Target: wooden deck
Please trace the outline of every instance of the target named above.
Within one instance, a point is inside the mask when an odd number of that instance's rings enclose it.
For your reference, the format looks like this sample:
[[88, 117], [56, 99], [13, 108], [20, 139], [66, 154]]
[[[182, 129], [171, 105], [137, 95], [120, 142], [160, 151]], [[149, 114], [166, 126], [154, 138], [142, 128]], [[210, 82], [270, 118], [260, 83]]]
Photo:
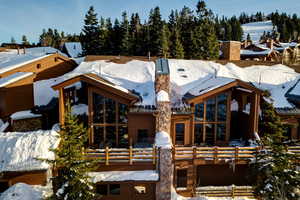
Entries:
[[[225, 162], [233, 162], [236, 164], [245, 164], [254, 159], [261, 149], [261, 147], [174, 147], [173, 150], [173, 157], [174, 161], [181, 161], [194, 162], [194, 164], [221, 164]], [[156, 166], [159, 151], [156, 147], [150, 148], [135, 148], [129, 147], [128, 149], [124, 148], [110, 148], [106, 147], [105, 149], [89, 149], [85, 150], [86, 157], [89, 159], [95, 159], [104, 164], [105, 165], [110, 165], [118, 163], [133, 165], [139, 163], [149, 163]], [[300, 146], [292, 146], [288, 148], [290, 152], [300, 155]]]

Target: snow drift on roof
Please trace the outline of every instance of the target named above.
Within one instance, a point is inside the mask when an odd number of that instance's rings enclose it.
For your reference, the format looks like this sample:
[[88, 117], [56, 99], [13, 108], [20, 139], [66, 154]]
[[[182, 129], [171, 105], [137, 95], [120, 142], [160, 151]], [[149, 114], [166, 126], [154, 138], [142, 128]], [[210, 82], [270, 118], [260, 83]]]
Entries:
[[17, 72], [13, 74], [3, 78], [0, 78], [0, 87], [4, 87], [12, 83], [16, 82], [32, 75], [34, 74], [31, 72]]
[[42, 170], [46, 170], [49, 168], [49, 164], [43, 161], [38, 160], [35, 158], [50, 159], [54, 159], [54, 155], [53, 152], [49, 151], [49, 148], [56, 148], [59, 143], [58, 133], [52, 130], [46, 131], [39, 131], [31, 132], [14, 132], [0, 133], [0, 172], [11, 171], [23, 171]]
[[157, 102], [169, 102], [170, 101], [169, 96], [169, 95], [166, 91], [162, 90], [158, 92], [156, 98]]
[[[154, 62], [149, 62], [133, 60], [125, 64], [118, 64], [110, 62], [103, 61], [87, 62], [82, 62], [76, 69], [71, 72], [64, 75], [58, 78], [46, 80], [47, 81], [39, 81], [34, 83], [35, 105], [43, 105], [47, 104], [51, 100], [51, 96], [57, 96], [57, 93], [52, 90], [51, 86], [52, 86], [69, 79], [81, 75], [91, 73], [95, 74], [104, 79], [114, 84], [116, 89], [126, 92], [130, 91], [139, 94], [143, 101], [137, 104], [148, 105], [155, 105], [155, 97], [156, 97], [154, 89], [155, 66]], [[53, 92], [49, 93], [50, 89]]]
[[172, 148], [172, 143], [171, 138], [169, 134], [163, 131], [159, 132], [158, 131], [155, 135], [155, 145], [156, 147], [160, 147], [163, 148], [168, 149]]
[[17, 68], [21, 66], [35, 61], [43, 58], [49, 56], [49, 54], [58, 53], [64, 56], [67, 56], [58, 50], [54, 48], [50, 47], [37, 47], [35, 48], [30, 48], [26, 49], [26, 54], [23, 54], [23, 49], [20, 49], [20, 55], [18, 55], [17, 50], [10, 50], [6, 52], [0, 52], [0, 74], [11, 70]]
[[33, 118], [41, 117], [43, 115], [39, 114], [35, 114], [33, 113], [29, 110], [24, 110], [26, 111], [20, 111], [15, 113], [10, 116], [11, 119], [14, 120], [28, 119]]
[[12, 186], [0, 195], [0, 200], [40, 200], [42, 199], [42, 195], [41, 191], [38, 190], [29, 185], [22, 183], [18, 183]]
[[244, 24], [242, 25], [243, 33], [244, 31], [243, 39], [246, 39], [248, 34], [249, 34], [252, 41], [259, 41], [264, 32], [266, 33], [269, 32], [271, 33], [273, 30], [273, 26], [272, 21], [263, 21], [261, 22], [255, 22]]
[[76, 58], [82, 55], [82, 47], [80, 42], [67, 42], [64, 44], [68, 54], [69, 54], [70, 57], [75, 58]]
[[100, 182], [103, 181], [158, 181], [159, 177], [157, 172], [154, 170], [146, 170], [142, 171], [118, 171], [98, 172], [92, 172], [87, 174], [91, 177], [91, 181], [94, 183]]

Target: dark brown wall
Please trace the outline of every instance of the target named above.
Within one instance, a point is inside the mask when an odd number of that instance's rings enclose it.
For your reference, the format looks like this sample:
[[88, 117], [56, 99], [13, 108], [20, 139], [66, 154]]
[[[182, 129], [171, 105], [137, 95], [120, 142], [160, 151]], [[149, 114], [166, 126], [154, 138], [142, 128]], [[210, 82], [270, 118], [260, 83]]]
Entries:
[[248, 185], [247, 176], [248, 174], [249, 176], [249, 170], [248, 165], [236, 165], [234, 171], [232, 167], [231, 168], [229, 164], [227, 165], [203, 165], [197, 166], [197, 176], [199, 177], [200, 181], [200, 186], [222, 186], [231, 185], [233, 184], [242, 186], [244, 185]]
[[33, 171], [31, 172], [10, 172], [4, 173], [2, 179], [1, 177], [0, 181], [6, 181], [10, 184], [8, 185], [13, 185], [20, 182], [25, 183], [31, 185], [45, 185], [47, 181], [47, 172], [45, 171]]
[[[155, 200], [155, 183], [139, 182], [134, 183], [132, 182], [111, 182], [109, 183], [116, 184], [120, 184], [120, 195], [109, 195], [98, 199], [100, 200]], [[146, 194], [137, 194], [134, 189], [135, 184], [136, 185], [141, 185], [146, 186]]]
[[155, 118], [152, 113], [129, 113], [128, 116], [128, 128], [130, 139], [131, 137], [133, 141], [131, 142], [136, 143], [137, 139], [137, 134], [139, 129], [147, 129], [148, 131], [149, 137], [153, 138], [154, 141], [155, 133]]

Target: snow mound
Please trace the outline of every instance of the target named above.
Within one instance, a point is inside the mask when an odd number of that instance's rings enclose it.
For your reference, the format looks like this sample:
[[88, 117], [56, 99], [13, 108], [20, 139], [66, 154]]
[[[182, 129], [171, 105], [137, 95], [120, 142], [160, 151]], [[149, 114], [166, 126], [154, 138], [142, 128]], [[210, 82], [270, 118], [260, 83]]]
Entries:
[[273, 26], [272, 21], [263, 21], [259, 22], [255, 22], [244, 24], [242, 25], [243, 33], [244, 31], [243, 39], [246, 39], [248, 34], [250, 35], [251, 40], [255, 42], [259, 41], [264, 32], [266, 33], [269, 32], [271, 33], [273, 30]]
[[166, 91], [162, 90], [158, 92], [156, 98], [157, 102], [169, 102], [170, 101], [169, 96], [169, 95]]
[[36, 159], [54, 159], [54, 153], [48, 150], [51, 148], [56, 148], [59, 143], [58, 133], [52, 130], [46, 131], [39, 130], [34, 132], [9, 132], [0, 134], [0, 172], [11, 171], [23, 171], [42, 170], [46, 170], [50, 167], [48, 163]]
[[94, 183], [100, 182], [103, 181], [157, 181], [159, 180], [159, 176], [157, 172], [154, 170], [146, 170], [142, 171], [117, 171], [97, 172], [92, 172], [87, 174], [91, 177], [91, 181]]
[[169, 134], [163, 131], [159, 132], [157, 132], [155, 136], [155, 146], [160, 147], [166, 149], [171, 149], [172, 147], [172, 142], [171, 138]]
[[14, 120], [19, 120], [24, 119], [35, 118], [43, 116], [40, 114], [35, 114], [33, 113], [29, 110], [24, 110], [26, 111], [20, 111], [15, 113], [10, 116], [11, 119]]
[[12, 186], [0, 195], [0, 200], [41, 200], [42, 198], [42, 193], [31, 186], [23, 183], [18, 183]]

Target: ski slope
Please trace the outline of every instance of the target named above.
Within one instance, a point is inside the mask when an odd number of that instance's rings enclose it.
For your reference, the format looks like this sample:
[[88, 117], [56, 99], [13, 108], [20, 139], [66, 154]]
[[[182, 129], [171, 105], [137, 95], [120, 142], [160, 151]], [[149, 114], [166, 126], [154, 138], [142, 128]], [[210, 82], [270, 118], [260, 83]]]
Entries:
[[246, 39], [248, 34], [250, 34], [251, 39], [254, 43], [255, 42], [259, 41], [261, 36], [262, 36], [264, 32], [270, 32], [270, 34], [273, 30], [273, 26], [272, 21], [263, 21], [261, 22], [255, 22], [244, 24], [242, 25], [243, 33], [244, 31], [243, 38], [244, 39]]

